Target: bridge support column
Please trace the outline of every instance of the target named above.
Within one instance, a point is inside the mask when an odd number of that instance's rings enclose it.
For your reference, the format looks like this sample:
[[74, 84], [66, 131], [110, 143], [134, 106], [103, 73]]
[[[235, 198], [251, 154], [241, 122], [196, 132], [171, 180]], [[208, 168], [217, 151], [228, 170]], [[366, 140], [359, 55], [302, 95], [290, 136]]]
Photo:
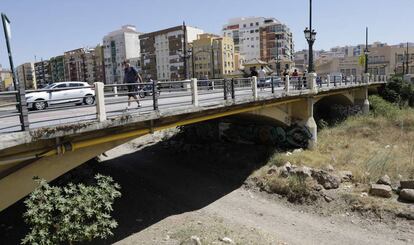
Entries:
[[363, 114], [369, 114], [370, 109], [370, 105], [368, 97], [368, 87], [364, 88], [364, 98], [365, 96], [363, 106], [362, 108]]
[[198, 89], [197, 79], [196, 78], [192, 78], [194, 79], [191, 79], [191, 84], [192, 98], [192, 102], [193, 106], [197, 107], [199, 106]]
[[285, 77], [285, 88], [284, 88], [286, 93], [289, 93], [290, 91], [290, 77], [291, 76], [287, 75]]
[[94, 83], [95, 91], [96, 109], [97, 114], [97, 118], [99, 122], [102, 122], [106, 120], [107, 118], [105, 105], [104, 92], [104, 84], [101, 82], [96, 82]]
[[312, 135], [312, 137], [309, 141], [308, 149], [314, 150], [317, 144], [317, 125], [315, 121], [313, 116], [314, 108], [314, 99], [312, 98], [308, 98], [307, 101], [307, 115], [308, 113], [305, 123], [305, 125], [309, 130]]
[[254, 75], [251, 79], [252, 86], [253, 96], [254, 100], [257, 100], [258, 96], [257, 85], [257, 77], [255, 76]]

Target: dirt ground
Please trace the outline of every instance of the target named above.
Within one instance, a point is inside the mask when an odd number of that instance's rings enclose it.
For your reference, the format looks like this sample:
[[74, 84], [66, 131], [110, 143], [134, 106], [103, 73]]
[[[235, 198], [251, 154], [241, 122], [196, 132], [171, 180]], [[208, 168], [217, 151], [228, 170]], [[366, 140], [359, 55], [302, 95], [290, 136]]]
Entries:
[[[401, 219], [388, 221], [365, 218], [357, 213], [335, 212], [313, 210], [311, 206], [294, 205], [275, 195], [269, 195], [247, 187], [245, 181], [251, 173], [266, 164], [273, 150], [263, 146], [241, 145], [224, 145], [220, 143], [208, 145], [187, 145], [175, 147], [176, 142], [155, 143], [162, 137], [155, 138], [151, 137], [134, 141], [107, 152], [108, 157], [102, 157], [101, 162], [92, 161], [56, 180], [54, 184], [64, 184], [70, 181], [89, 181], [97, 173], [111, 175], [122, 187], [122, 197], [116, 201], [114, 216], [120, 226], [114, 230], [115, 235], [106, 241], [98, 240], [92, 244], [197, 244], [190, 242], [191, 237], [200, 239], [201, 244], [226, 244], [224, 237], [236, 244], [414, 244], [414, 222]], [[24, 205], [20, 202], [0, 213], [0, 244], [18, 244], [28, 230], [21, 217], [24, 210]]]

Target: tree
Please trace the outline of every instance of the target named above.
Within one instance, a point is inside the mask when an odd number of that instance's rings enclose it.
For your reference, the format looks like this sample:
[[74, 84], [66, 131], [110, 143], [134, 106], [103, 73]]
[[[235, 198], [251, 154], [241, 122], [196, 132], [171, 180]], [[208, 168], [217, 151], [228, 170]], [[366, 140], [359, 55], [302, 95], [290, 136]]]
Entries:
[[116, 228], [118, 224], [111, 216], [112, 208], [115, 199], [121, 196], [120, 187], [111, 177], [96, 174], [95, 179], [98, 183], [94, 186], [86, 186], [82, 184], [75, 185], [71, 183], [64, 187], [56, 187], [50, 186], [44, 179], [34, 179], [39, 185], [30, 195], [25, 201], [27, 209], [23, 216], [26, 222], [30, 227], [30, 231], [22, 241], [22, 244], [60, 244], [67, 243], [72, 244], [75, 242], [90, 241], [96, 238], [104, 239], [113, 234], [112, 229]]

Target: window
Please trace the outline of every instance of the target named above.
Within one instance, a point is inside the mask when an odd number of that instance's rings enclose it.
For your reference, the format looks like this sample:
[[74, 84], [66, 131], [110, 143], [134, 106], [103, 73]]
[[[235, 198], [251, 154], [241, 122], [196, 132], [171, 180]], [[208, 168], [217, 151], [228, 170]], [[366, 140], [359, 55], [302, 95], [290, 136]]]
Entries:
[[256, 22], [256, 26], [259, 26], [259, 22]]
[[253, 27], [253, 23], [250, 23], [250, 26]]
[[246, 28], [246, 24], [243, 24], [243, 27]]

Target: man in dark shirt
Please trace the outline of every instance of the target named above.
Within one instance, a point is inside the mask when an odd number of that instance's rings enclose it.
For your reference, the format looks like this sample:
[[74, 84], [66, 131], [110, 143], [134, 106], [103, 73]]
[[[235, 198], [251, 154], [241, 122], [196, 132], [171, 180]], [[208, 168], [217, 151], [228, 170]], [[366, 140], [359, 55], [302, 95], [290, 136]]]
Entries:
[[137, 96], [138, 91], [139, 87], [136, 83], [141, 83], [143, 82], [141, 77], [135, 68], [131, 66], [128, 60], [127, 60], [123, 62], [124, 68], [124, 83], [128, 84], [132, 84], [131, 85], [127, 85], [128, 89], [128, 104], [127, 109], [129, 109], [131, 104], [131, 99], [135, 99], [138, 105], [138, 108], [141, 107], [140, 103]]

